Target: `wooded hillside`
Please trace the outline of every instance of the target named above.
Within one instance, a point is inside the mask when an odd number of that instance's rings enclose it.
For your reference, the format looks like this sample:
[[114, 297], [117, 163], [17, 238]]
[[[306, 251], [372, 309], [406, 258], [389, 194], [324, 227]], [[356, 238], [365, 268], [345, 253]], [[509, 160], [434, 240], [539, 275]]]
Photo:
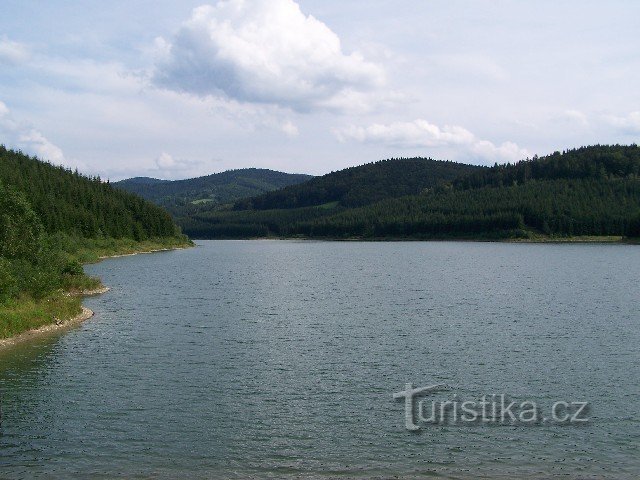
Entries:
[[[385, 199], [359, 206], [363, 201], [352, 201], [351, 192], [377, 192], [382, 179], [372, 185], [356, 183], [344, 194], [342, 178], [357, 178], [347, 170], [328, 175], [295, 187], [290, 187], [255, 198], [236, 203], [234, 211], [215, 212], [194, 216], [184, 229], [201, 238], [233, 238], [271, 236], [298, 236], [316, 238], [531, 238], [539, 235], [560, 237], [583, 236], [640, 236], [640, 149], [636, 146], [604, 146], [598, 145], [560, 152], [511, 164], [484, 168], [429, 161], [423, 165], [437, 169], [422, 180], [415, 178], [421, 173], [407, 169], [407, 175], [396, 177], [389, 187], [394, 192], [410, 191], [422, 182], [429, 182], [431, 186], [422, 188], [420, 193]], [[404, 172], [402, 161], [390, 160], [381, 165], [394, 165]], [[445, 175], [459, 170], [458, 177], [445, 179], [439, 167], [445, 167]], [[335, 199], [333, 203], [317, 205], [328, 199]], [[322, 181], [323, 188], [309, 187]], [[338, 180], [333, 186], [330, 179]]]

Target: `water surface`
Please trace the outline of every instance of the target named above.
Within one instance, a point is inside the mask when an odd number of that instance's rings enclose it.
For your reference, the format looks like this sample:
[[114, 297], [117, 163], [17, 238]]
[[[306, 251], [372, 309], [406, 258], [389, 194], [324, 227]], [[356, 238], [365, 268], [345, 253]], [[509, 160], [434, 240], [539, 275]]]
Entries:
[[[352, 242], [230, 241], [200, 243], [196, 249], [113, 259], [87, 268], [113, 289], [109, 293], [85, 302], [97, 315], [75, 330], [27, 344], [0, 355], [0, 379], [4, 418], [0, 433], [0, 478], [443, 478], [496, 478], [631, 479], [640, 476], [640, 349], [639, 300], [640, 247], [616, 245], [543, 245], [439, 242], [358, 243]], [[557, 400], [585, 400], [591, 403], [587, 425], [424, 425], [418, 434], [405, 430], [403, 406], [391, 397], [407, 383], [423, 386], [443, 382], [461, 399], [499, 392], [547, 405]]]

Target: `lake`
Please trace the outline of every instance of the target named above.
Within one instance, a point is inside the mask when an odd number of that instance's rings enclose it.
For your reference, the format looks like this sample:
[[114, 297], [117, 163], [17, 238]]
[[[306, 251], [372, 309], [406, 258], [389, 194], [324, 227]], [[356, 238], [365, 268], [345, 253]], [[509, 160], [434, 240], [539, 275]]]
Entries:
[[[77, 328], [0, 353], [3, 422], [0, 431], [0, 478], [156, 478], [160, 479], [249, 478], [498, 478], [633, 479], [640, 477], [640, 246], [593, 244], [519, 244], [456, 242], [414, 242], [208, 241], [193, 249], [112, 259], [87, 267], [88, 273], [100, 276], [112, 291], [84, 302], [97, 315]], [[589, 402], [575, 422], [547, 421], [504, 423], [447, 419], [435, 423], [413, 411], [417, 432], [405, 429], [405, 401], [392, 398], [409, 383], [417, 387], [441, 384], [437, 391], [420, 396], [425, 405], [450, 400], [462, 401], [503, 394], [518, 402], [535, 402], [546, 415], [556, 402], [566, 402], [568, 412], [580, 402]]]

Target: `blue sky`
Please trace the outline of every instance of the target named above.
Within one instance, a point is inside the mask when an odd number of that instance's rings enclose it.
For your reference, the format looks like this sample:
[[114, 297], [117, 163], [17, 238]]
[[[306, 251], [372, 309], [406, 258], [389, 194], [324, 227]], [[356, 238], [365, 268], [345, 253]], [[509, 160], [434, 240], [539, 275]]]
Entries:
[[494, 164], [592, 143], [637, 143], [640, 134], [640, 36], [637, 32], [640, 4], [635, 1], [445, 1], [321, 0], [131, 1], [2, 0], [0, 39], [0, 143], [112, 180], [139, 175], [175, 179], [252, 166], [317, 174], [384, 158], [419, 155], [482, 164]]

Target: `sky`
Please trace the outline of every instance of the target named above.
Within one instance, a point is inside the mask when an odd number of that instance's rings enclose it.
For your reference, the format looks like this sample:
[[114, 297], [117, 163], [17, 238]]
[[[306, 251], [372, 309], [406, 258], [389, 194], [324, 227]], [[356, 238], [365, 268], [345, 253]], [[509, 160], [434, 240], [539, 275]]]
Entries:
[[509, 162], [588, 144], [637, 143], [640, 138], [640, 2], [633, 0], [534, 0], [227, 0], [206, 2], [185, 0], [1, 0], [0, 13], [0, 144], [112, 181], [135, 176], [181, 179], [245, 167], [269, 168], [294, 173], [320, 174], [386, 158], [421, 156], [485, 165]]

